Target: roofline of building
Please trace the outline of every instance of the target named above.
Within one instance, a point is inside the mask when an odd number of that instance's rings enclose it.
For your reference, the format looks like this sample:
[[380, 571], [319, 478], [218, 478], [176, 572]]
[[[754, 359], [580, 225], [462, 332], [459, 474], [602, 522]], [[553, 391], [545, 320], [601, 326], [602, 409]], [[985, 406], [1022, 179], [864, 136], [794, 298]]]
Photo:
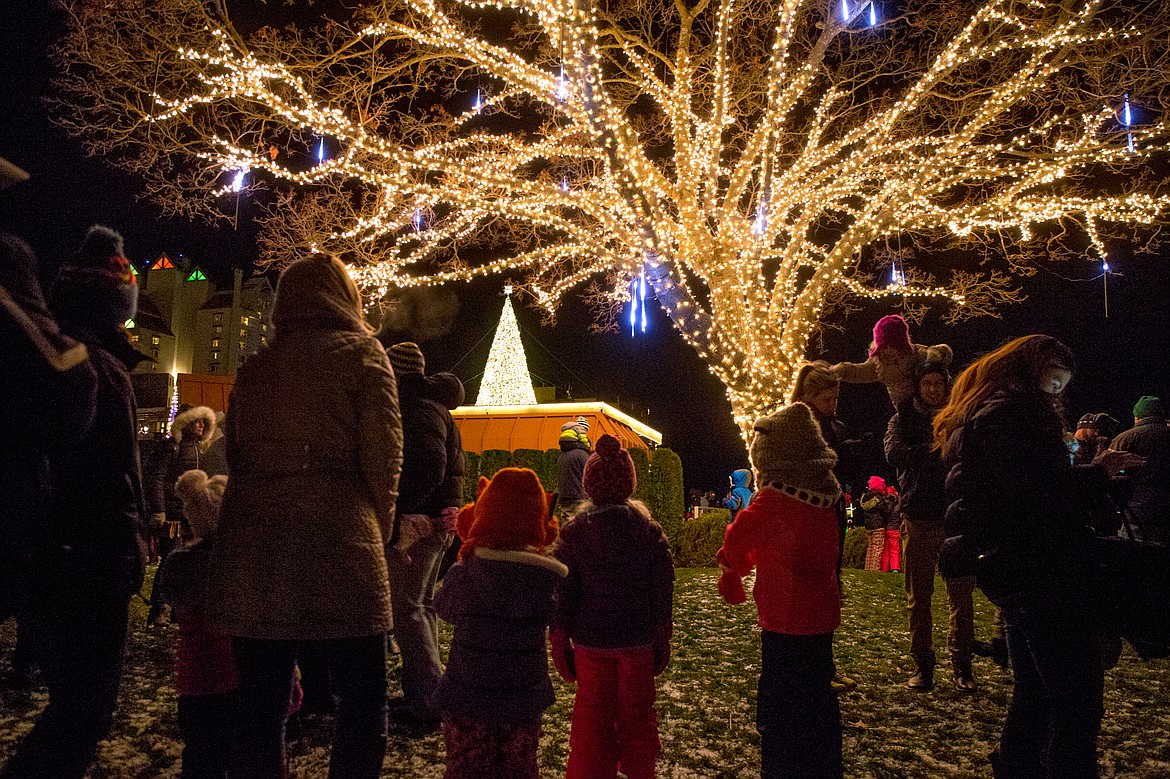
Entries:
[[588, 403], [553, 403], [530, 405], [500, 406], [461, 406], [451, 411], [453, 417], [511, 416], [536, 413], [547, 416], [565, 415], [572, 416], [590, 412], [603, 415], [621, 422], [640, 436], [658, 445], [662, 444], [662, 433], [604, 402], [590, 402]]

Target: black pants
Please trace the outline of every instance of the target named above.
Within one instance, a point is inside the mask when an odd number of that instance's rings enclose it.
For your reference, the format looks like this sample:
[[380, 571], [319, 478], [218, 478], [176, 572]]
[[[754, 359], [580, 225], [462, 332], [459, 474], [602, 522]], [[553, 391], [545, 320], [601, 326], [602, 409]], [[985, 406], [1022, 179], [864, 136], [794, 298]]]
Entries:
[[1014, 686], [998, 749], [991, 756], [996, 778], [1001, 779], [1060, 777], [1064, 779], [1079, 779], [1098, 776], [1096, 748], [1103, 712], [1104, 674], [1097, 636], [1086, 608], [1055, 598], [1031, 599], [1002, 608]]
[[824, 779], [843, 776], [842, 733], [838, 700], [831, 684], [834, 673], [832, 653], [833, 633], [808, 636], [783, 634], [764, 630], [762, 634], [762, 670], [759, 682], [757, 704], [757, 729], [761, 737], [761, 779], [785, 777], [806, 777]]
[[[376, 779], [380, 774], [386, 746], [386, 641], [384, 633], [360, 638], [323, 640], [316, 643], [325, 655], [334, 692], [339, 699], [329, 773], [330, 779]], [[230, 764], [230, 775], [242, 779], [283, 779], [287, 772], [284, 738], [299, 642], [294, 640], [268, 640], [233, 637], [233, 647], [240, 681], [238, 719]]]
[[29, 614], [43, 643], [44, 674], [50, 701], [0, 774], [3, 779], [34, 777], [70, 779], [84, 777], [96, 754], [98, 743], [109, 734], [117, 698], [127, 632], [129, 593], [110, 576], [91, 576], [88, 572], [65, 566], [55, 566], [34, 576]]
[[178, 701], [178, 725], [184, 744], [182, 758], [182, 779], [224, 779], [227, 775], [228, 760], [232, 733], [236, 715], [237, 696], [235, 692], [207, 695], [180, 695]]

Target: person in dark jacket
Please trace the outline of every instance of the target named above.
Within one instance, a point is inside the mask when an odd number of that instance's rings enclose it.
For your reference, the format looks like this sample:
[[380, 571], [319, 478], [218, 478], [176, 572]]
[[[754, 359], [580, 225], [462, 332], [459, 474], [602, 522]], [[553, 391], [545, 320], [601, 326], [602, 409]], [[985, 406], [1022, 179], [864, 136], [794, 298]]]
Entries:
[[130, 597], [142, 584], [145, 568], [144, 501], [136, 437], [136, 407], [128, 371], [144, 357], [130, 346], [122, 324], [135, 315], [138, 289], [119, 234], [104, 227], [92, 227], [77, 253], [65, 262], [50, 293], [50, 304], [65, 336], [86, 345], [96, 382], [92, 416], [71, 446], [50, 453], [51, 496], [41, 541], [31, 555], [31, 611], [43, 634], [49, 702], [2, 772], [4, 779], [36, 776], [83, 777], [111, 726], [121, 676]]
[[556, 616], [550, 636], [551, 652], [558, 672], [566, 681], [579, 683], [572, 716], [567, 778], [578, 779], [616, 775], [619, 767], [630, 779], [651, 779], [660, 749], [656, 717], [654, 677], [662, 672], [669, 661], [674, 571], [667, 538], [642, 503], [630, 499], [637, 485], [633, 461], [614, 436], [602, 435], [586, 465], [583, 480], [589, 499], [564, 527], [553, 554], [570, 569], [558, 592]]
[[504, 467], [489, 481], [481, 476], [477, 500], [459, 513], [458, 532], [464, 540], [459, 561], [452, 567], [436, 597], [435, 606], [441, 618], [455, 626], [448, 665], [438, 687], [435, 703], [443, 718], [446, 747], [446, 779], [474, 779], [482, 776], [538, 779], [537, 753], [542, 712], [555, 701], [548, 670], [546, 629], [553, 615], [555, 589], [569, 569], [544, 551], [556, 539], [555, 495], [545, 492], [533, 470]]
[[1098, 646], [1097, 621], [1091, 608], [1092, 537], [1078, 508], [1088, 493], [1105, 489], [1108, 479], [1143, 462], [1134, 455], [1108, 450], [1089, 466], [1072, 466], [1065, 443], [1060, 398], [1074, 371], [1071, 350], [1050, 336], [1034, 335], [1015, 339], [976, 361], [957, 378], [949, 404], [934, 417], [934, 437], [948, 465], [945, 557], [948, 568], [968, 562], [975, 568], [981, 590], [1002, 610], [1015, 685], [997, 750], [990, 755], [995, 777], [1097, 777], [1096, 744], [1103, 712], [1103, 670]]
[[1166, 414], [1161, 400], [1153, 396], [1142, 396], [1133, 408], [1134, 427], [1116, 436], [1112, 443], [1114, 449], [1133, 453], [1146, 458], [1146, 466], [1130, 478], [1131, 490], [1126, 503], [1133, 521], [1133, 534], [1137, 540], [1151, 543], [1170, 544], [1170, 429], [1166, 424]]
[[870, 477], [867, 483], [867, 489], [860, 497], [859, 504], [863, 514], [864, 525], [867, 535], [867, 544], [865, 570], [874, 571], [884, 571], [883, 559], [887, 541], [887, 528], [896, 514], [896, 499], [889, 495], [884, 478], [875, 475]]
[[590, 446], [588, 437], [589, 423], [584, 417], [578, 417], [568, 431], [571, 435], [562, 434], [559, 439], [560, 455], [558, 459], [558, 510], [563, 518], [572, 514], [578, 504], [586, 500], [587, 496], [582, 484], [585, 465], [590, 456]]
[[[175, 485], [180, 475], [192, 470], [206, 471], [206, 452], [215, 436], [217, 426], [215, 412], [207, 406], [195, 406], [179, 412], [171, 423], [173, 437], [157, 448], [147, 468], [145, 480], [148, 506], [161, 560], [160, 569], [164, 567], [171, 551], [191, 536], [182, 502], [176, 494]], [[155, 583], [152, 587], [151, 604], [147, 619], [148, 628], [166, 623], [165, 604], [159, 593], [157, 583], [163, 574], [156, 570]]]
[[[917, 368], [915, 396], [903, 402], [889, 422], [884, 442], [887, 462], [897, 470], [900, 493], [898, 506], [905, 543], [904, 567], [911, 640], [910, 653], [917, 670], [906, 684], [911, 690], [924, 691], [931, 689], [936, 658], [932, 644], [933, 629], [931, 605], [939, 552], [945, 537], [944, 522], [947, 507], [945, 485], [947, 469], [933, 445], [933, 417], [946, 404], [950, 391], [950, 377], [943, 363], [928, 362]], [[950, 615], [948, 641], [955, 685], [961, 691], [970, 692], [976, 689], [972, 668], [972, 646], [974, 639], [973, 591], [976, 583], [973, 576], [945, 578], [945, 583]]]
[[392, 346], [386, 351], [395, 373], [403, 425], [403, 466], [397, 504], [397, 536], [387, 550], [395, 637], [401, 653], [401, 684], [404, 696], [391, 700], [391, 719], [400, 724], [418, 728], [437, 727], [439, 716], [433, 698], [443, 671], [439, 653], [437, 619], [433, 604], [439, 566], [450, 540], [456, 514], [462, 502], [464, 463], [460, 434], [449, 411], [464, 401], [463, 386], [453, 374], [425, 377], [425, 358], [415, 342], [403, 342]]

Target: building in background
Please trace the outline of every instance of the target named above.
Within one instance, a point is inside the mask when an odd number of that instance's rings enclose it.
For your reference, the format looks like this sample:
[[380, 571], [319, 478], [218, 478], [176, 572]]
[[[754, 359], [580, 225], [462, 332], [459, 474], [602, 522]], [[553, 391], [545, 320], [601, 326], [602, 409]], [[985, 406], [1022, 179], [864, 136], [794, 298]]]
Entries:
[[273, 285], [263, 275], [245, 279], [243, 271], [235, 270], [231, 288], [218, 290], [199, 267], [187, 261], [181, 254], [174, 258], [163, 253], [151, 264], [140, 287], [138, 314], [126, 324], [132, 345], [151, 359], [140, 364], [135, 370], [134, 385], [139, 407], [140, 430], [145, 434], [165, 431], [178, 393], [180, 376], [233, 376], [247, 357], [265, 344], [270, 333], [269, 315], [274, 297]]

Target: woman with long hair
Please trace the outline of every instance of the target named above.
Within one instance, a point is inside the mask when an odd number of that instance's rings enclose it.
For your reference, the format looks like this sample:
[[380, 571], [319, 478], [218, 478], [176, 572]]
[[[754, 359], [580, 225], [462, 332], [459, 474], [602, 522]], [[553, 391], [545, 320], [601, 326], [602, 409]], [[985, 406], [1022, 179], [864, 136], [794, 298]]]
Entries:
[[1084, 495], [1105, 489], [1108, 481], [1143, 462], [1125, 453], [1107, 449], [1090, 465], [1073, 466], [1064, 440], [1065, 426], [1061, 397], [1075, 370], [1072, 352], [1056, 339], [1040, 334], [1017, 338], [974, 362], [956, 380], [949, 404], [934, 417], [934, 438], [948, 464], [946, 529], [948, 537], [963, 536], [959, 545], [980, 555], [976, 567], [979, 585], [1003, 614], [1015, 684], [999, 745], [991, 757], [995, 777], [1097, 777], [1096, 742], [1103, 713], [1103, 671], [1091, 601], [1091, 533], [1078, 507]]

